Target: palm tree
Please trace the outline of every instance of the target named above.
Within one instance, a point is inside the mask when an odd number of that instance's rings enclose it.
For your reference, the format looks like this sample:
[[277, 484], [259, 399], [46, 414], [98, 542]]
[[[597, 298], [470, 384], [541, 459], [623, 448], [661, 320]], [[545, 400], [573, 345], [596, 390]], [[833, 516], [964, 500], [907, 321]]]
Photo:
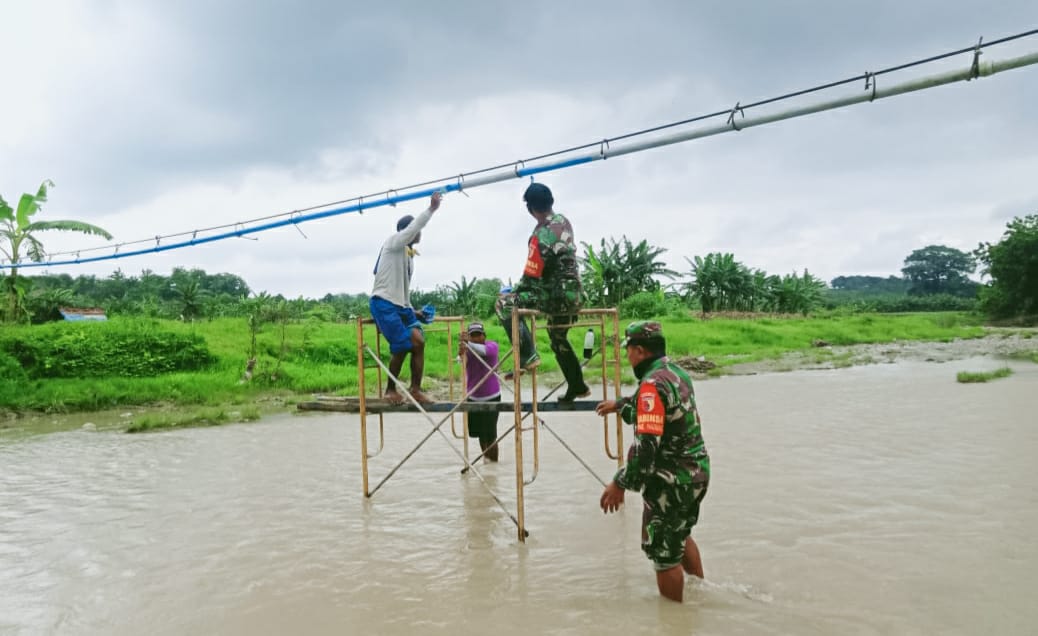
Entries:
[[176, 296], [176, 303], [181, 319], [185, 321], [191, 321], [199, 317], [203, 314], [204, 302], [209, 296], [208, 292], [200, 287], [199, 282], [193, 279], [189, 279], [178, 284], [172, 282], [173, 290]]
[[111, 241], [112, 236], [105, 230], [92, 224], [74, 220], [40, 221], [32, 222], [32, 218], [47, 200], [48, 187], [55, 187], [52, 181], [44, 180], [35, 195], [26, 193], [22, 195], [15, 211], [0, 195], [0, 237], [6, 240], [0, 242], [0, 252], [11, 264], [11, 271], [5, 279], [5, 292], [7, 296], [7, 306], [3, 316], [9, 321], [16, 321], [22, 315], [21, 302], [27, 288], [18, 278], [18, 265], [22, 257], [22, 248], [25, 247], [29, 259], [34, 262], [41, 262], [45, 256], [43, 246], [35, 234], [46, 230], [69, 231], [102, 236]]

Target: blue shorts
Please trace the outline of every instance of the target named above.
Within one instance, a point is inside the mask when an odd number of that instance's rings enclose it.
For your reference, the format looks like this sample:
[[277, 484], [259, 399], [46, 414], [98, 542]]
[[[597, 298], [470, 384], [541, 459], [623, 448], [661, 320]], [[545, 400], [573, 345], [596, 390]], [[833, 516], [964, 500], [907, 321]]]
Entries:
[[421, 330], [421, 326], [412, 307], [402, 307], [380, 297], [375, 296], [370, 299], [369, 306], [372, 316], [378, 328], [390, 345], [390, 351], [395, 354], [412, 350], [411, 331], [414, 327]]

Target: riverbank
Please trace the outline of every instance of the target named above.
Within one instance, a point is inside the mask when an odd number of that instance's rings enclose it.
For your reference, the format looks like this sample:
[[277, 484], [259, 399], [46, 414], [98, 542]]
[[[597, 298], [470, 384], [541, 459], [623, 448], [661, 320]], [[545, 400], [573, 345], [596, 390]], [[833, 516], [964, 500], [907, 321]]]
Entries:
[[776, 359], [735, 364], [725, 370], [726, 375], [745, 375], [813, 369], [830, 369], [873, 364], [888, 364], [906, 360], [941, 363], [980, 357], [989, 357], [997, 359], [1023, 359], [1038, 363], [1038, 328], [985, 328], [985, 335], [979, 338], [957, 339], [945, 342], [939, 341], [902, 341], [844, 346], [823, 346], [814, 351], [799, 351], [789, 352]]
[[[693, 378], [701, 382], [726, 375], [743, 376], [804, 370], [824, 370], [876, 364], [891, 364], [903, 361], [943, 363], [980, 358], [1028, 360], [1038, 364], [1038, 328], [989, 328], [983, 337], [947, 341], [912, 341], [844, 346], [823, 346], [809, 352], [799, 351], [789, 352], [776, 359], [734, 364], [726, 367], [715, 366], [709, 371], [691, 369]], [[10, 414], [0, 422], [0, 440], [72, 430], [99, 431], [135, 431], [210, 426], [255, 421], [271, 415], [295, 412], [298, 401], [308, 399], [313, 395], [283, 391], [271, 391], [259, 394], [246, 404], [231, 404], [196, 408], [170, 403], [162, 403], [74, 413], [29, 413], [18, 416]], [[553, 371], [538, 375], [543, 386], [552, 386], [563, 381], [560, 373]], [[447, 383], [432, 379], [430, 394], [447, 396]], [[713, 363], [706, 359], [699, 369], [709, 368]], [[634, 379], [625, 372], [625, 383], [630, 384]]]

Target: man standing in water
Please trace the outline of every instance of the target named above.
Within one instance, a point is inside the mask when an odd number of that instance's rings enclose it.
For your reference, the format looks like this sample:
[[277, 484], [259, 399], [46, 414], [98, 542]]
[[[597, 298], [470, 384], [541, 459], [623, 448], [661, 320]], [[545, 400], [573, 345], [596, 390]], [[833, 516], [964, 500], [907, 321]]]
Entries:
[[424, 336], [419, 319], [425, 317], [421, 311], [416, 312], [410, 304], [410, 285], [413, 269], [414, 245], [420, 242], [422, 229], [429, 221], [441, 202], [441, 192], [432, 194], [429, 207], [416, 217], [406, 215], [398, 220], [395, 233], [388, 238], [383, 245], [374, 268], [374, 283], [369, 305], [372, 316], [378, 328], [390, 345], [391, 358], [389, 365], [390, 378], [385, 394], [386, 401], [396, 404], [404, 403], [404, 397], [397, 390], [393, 377], [398, 378], [406, 355], [411, 352], [411, 374], [410, 393], [417, 402], [427, 404], [433, 401], [420, 390], [424, 371]]
[[[460, 335], [459, 355], [465, 355], [465, 390], [470, 402], [501, 402], [500, 384], [495, 370], [498, 366], [499, 346], [497, 342], [487, 339], [483, 325], [479, 322], [471, 322], [467, 328], [467, 332]], [[475, 411], [468, 413], [468, 437], [478, 438], [484, 462], [498, 462], [497, 430], [499, 411]]]
[[641, 491], [643, 502], [642, 531], [642, 549], [654, 565], [659, 593], [664, 597], [679, 602], [683, 599], [684, 573], [703, 578], [703, 569], [698, 547], [691, 537], [691, 530], [698, 520], [701, 500], [705, 497], [710, 475], [710, 462], [701, 433], [701, 421], [696, 407], [692, 381], [686, 372], [666, 358], [665, 341], [660, 323], [651, 321], [637, 321], [627, 327], [623, 343], [628, 359], [640, 384], [636, 397], [603, 401], [597, 405], [596, 412], [601, 415], [619, 412], [623, 420], [635, 426], [635, 440], [629, 450], [626, 465], [619, 470], [600, 498], [600, 506], [605, 513], [617, 511], [623, 503], [625, 490]]
[[[590, 396], [590, 390], [584, 382], [582, 367], [567, 337], [571, 324], [576, 322], [583, 295], [578, 266], [577, 253], [572, 226], [567, 218], [553, 210], [554, 199], [551, 190], [541, 183], [533, 183], [525, 190], [524, 197], [527, 210], [537, 223], [528, 241], [528, 256], [521, 279], [512, 291], [499, 297], [496, 306], [496, 313], [511, 342], [512, 336], [512, 313], [516, 307], [536, 309], [546, 314], [550, 345], [567, 383], [565, 395], [558, 397], [558, 402], [572, 402], [578, 398]], [[541, 362], [525, 320], [520, 319], [520, 362], [523, 371], [535, 368]]]

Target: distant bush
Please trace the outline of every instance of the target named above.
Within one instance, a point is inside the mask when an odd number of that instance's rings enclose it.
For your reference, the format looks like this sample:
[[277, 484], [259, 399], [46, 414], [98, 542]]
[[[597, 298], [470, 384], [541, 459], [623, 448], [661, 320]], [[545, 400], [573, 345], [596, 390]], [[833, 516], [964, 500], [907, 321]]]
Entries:
[[825, 295], [824, 305], [828, 308], [840, 310], [841, 312], [886, 313], [965, 311], [975, 311], [978, 307], [978, 300], [974, 298], [967, 298], [945, 294], [920, 295], [879, 294], [866, 296], [850, 293], [835, 293], [831, 291]]
[[620, 314], [628, 319], [641, 320], [657, 319], [674, 311], [674, 304], [664, 297], [662, 292], [639, 292], [629, 297], [620, 302]]
[[26, 381], [28, 378], [24, 370], [15, 358], [0, 350], [0, 381]]
[[314, 343], [289, 351], [287, 358], [295, 362], [317, 364], [356, 365], [357, 359], [357, 350], [355, 344], [343, 342], [333, 342], [331, 343]]
[[214, 360], [202, 336], [167, 332], [150, 321], [51, 323], [13, 332], [0, 338], [0, 351], [13, 358], [29, 378], [84, 378], [114, 376], [131, 377], [147, 377], [171, 372], [196, 370], [210, 365]]

